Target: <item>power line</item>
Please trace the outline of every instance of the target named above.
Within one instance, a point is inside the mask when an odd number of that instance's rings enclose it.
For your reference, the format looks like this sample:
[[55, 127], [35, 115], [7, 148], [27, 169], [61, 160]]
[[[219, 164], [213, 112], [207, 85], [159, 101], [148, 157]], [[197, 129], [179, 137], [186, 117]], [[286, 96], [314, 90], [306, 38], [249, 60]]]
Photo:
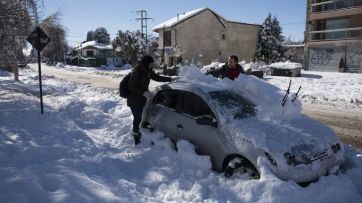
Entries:
[[141, 29], [142, 37], [146, 36], [145, 37], [146, 41], [146, 44], [148, 44], [147, 33], [147, 21], [151, 19], [153, 20], [153, 18], [148, 18], [147, 15], [147, 11], [143, 10], [140, 10], [136, 12], [141, 15], [140, 16], [142, 17], [134, 19], [137, 21], [140, 20], [141, 22]]

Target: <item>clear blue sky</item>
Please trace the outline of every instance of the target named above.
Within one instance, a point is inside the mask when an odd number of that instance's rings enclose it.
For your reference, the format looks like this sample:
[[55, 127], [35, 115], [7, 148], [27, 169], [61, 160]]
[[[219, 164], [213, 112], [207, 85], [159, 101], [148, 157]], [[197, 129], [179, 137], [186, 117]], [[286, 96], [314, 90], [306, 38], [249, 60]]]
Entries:
[[86, 33], [91, 30], [95, 30], [98, 27], [105, 27], [111, 35], [111, 40], [115, 37], [118, 30], [140, 30], [140, 22], [135, 20], [138, 16], [136, 11], [145, 9], [148, 13], [148, 17], [155, 19], [147, 21], [149, 26], [148, 31], [152, 33], [152, 27], [174, 17], [179, 13], [204, 7], [208, 7], [220, 15], [227, 19], [241, 22], [262, 24], [268, 13], [277, 16], [283, 28], [283, 35], [287, 37], [290, 35], [293, 40], [303, 40], [303, 34], [305, 27], [306, 0], [44, 0], [44, 5], [42, 12], [44, 17], [58, 11], [62, 12], [62, 24], [66, 27], [68, 34], [67, 40], [71, 46], [86, 39]]

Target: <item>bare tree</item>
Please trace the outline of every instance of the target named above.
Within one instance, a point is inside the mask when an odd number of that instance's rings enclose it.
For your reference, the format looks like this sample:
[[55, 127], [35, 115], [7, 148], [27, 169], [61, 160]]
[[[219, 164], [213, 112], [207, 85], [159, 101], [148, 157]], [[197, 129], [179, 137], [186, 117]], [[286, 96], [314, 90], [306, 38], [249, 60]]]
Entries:
[[68, 46], [66, 40], [66, 32], [62, 25], [60, 23], [60, 14], [61, 13], [57, 12], [48, 17], [43, 21], [40, 24], [40, 26], [46, 33], [51, 39], [50, 43], [42, 50], [42, 53], [43, 57], [47, 58], [50, 62], [59, 62], [64, 60], [64, 55], [66, 51]]
[[17, 70], [17, 64], [24, 56], [22, 52], [22, 48], [26, 46], [25, 40], [30, 31], [34, 22], [37, 22], [38, 18], [38, 0], [14, 0], [10, 1], [6, 0], [0, 0], [0, 69], [13, 70], [11, 69]]

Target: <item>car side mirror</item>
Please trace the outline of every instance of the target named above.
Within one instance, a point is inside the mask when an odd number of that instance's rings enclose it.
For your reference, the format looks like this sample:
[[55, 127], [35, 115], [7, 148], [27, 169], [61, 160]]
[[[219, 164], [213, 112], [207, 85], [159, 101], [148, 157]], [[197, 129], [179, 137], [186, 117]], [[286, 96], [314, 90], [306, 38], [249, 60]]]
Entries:
[[217, 127], [217, 122], [215, 118], [209, 115], [203, 115], [205, 116], [200, 116], [200, 117], [196, 119], [196, 123], [199, 125], [209, 125], [215, 127]]

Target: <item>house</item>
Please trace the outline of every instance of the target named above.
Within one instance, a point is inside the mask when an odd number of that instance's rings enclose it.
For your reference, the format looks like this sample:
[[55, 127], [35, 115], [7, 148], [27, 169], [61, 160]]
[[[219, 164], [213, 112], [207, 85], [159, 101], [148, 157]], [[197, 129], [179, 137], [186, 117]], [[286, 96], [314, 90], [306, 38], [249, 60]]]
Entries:
[[78, 61], [79, 59], [79, 65], [82, 66], [94, 66], [92, 67], [100, 66], [104, 66], [115, 65], [113, 64], [114, 58], [113, 49], [112, 45], [108, 45], [100, 44], [95, 41], [89, 41], [80, 44], [75, 47], [75, 49], [77, 52], [77, 56], [75, 56], [76, 63], [78, 63], [77, 59]]
[[340, 0], [336, 1], [324, 0], [307, 0], [307, 14], [305, 41], [305, 60], [306, 68], [310, 70], [333, 71], [338, 71], [357, 72], [362, 73], [362, 0]]
[[204, 64], [209, 64], [214, 61], [225, 62], [230, 55], [237, 55], [241, 59], [249, 60], [253, 58], [255, 53], [258, 39], [258, 32], [261, 25], [255, 24], [250, 24], [227, 20], [208, 8], [202, 8], [179, 14], [173, 18], [158, 25], [153, 28], [154, 31], [159, 33], [159, 44], [165, 63], [172, 65], [174, 61], [186, 63], [194, 63], [201, 62]]

